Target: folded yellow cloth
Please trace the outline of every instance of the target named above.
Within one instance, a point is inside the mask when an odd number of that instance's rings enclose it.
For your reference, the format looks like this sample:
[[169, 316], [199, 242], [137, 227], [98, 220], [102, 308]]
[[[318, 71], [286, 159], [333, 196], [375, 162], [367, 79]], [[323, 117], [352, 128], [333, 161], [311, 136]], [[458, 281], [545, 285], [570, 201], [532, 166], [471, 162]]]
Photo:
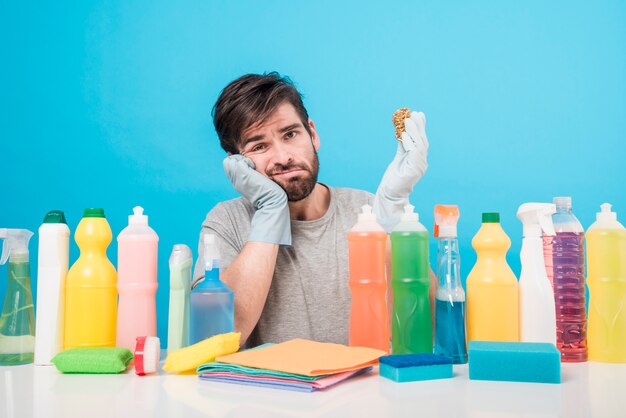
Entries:
[[388, 353], [381, 350], [363, 347], [350, 347], [338, 344], [317, 342], [303, 339], [295, 339], [286, 342], [256, 349], [248, 350], [228, 355], [216, 357], [216, 361], [226, 363], [309, 376], [317, 376], [355, 370], [377, 364], [379, 357]]
[[202, 364], [214, 361], [216, 357], [236, 352], [239, 348], [240, 332], [232, 332], [230, 333], [217, 335], [190, 346], [172, 351], [167, 356], [163, 368], [166, 372], [175, 373], [181, 373], [191, 371], [195, 371]]

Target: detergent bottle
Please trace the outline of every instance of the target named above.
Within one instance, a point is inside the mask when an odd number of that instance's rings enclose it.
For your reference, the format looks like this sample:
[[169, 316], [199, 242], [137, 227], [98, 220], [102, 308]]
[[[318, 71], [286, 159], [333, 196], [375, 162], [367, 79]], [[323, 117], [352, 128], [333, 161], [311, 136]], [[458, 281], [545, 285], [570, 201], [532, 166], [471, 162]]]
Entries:
[[194, 344], [216, 335], [234, 331], [234, 295], [227, 285], [220, 280], [220, 256], [215, 235], [206, 233], [203, 238], [205, 267], [205, 275], [203, 279], [195, 284], [191, 292], [190, 344]]
[[65, 282], [69, 264], [69, 241], [70, 233], [63, 211], [54, 210], [47, 213], [42, 224], [39, 229], [39, 236], [37, 292], [36, 337], [35, 341], [34, 364], [39, 365], [52, 365], [51, 359], [59, 352], [63, 350], [63, 343], [65, 292]]
[[175, 244], [169, 258], [170, 278], [170, 290], [169, 309], [168, 332], [168, 343], [167, 348], [169, 352], [187, 346], [189, 342], [189, 318], [190, 314], [189, 297], [191, 288], [192, 266], [192, 254], [191, 250], [187, 245], [181, 244]]
[[427, 353], [432, 353], [433, 349], [431, 308], [429, 299], [430, 281], [429, 256], [429, 234], [425, 227], [419, 222], [419, 215], [413, 211], [414, 207], [410, 205], [406, 205], [400, 221], [391, 233], [392, 275], [391, 282], [393, 293], [392, 342], [392, 354]]
[[583, 362], [587, 360], [587, 324], [585, 286], [585, 272], [584, 229], [572, 211], [572, 202], [571, 197], [554, 197], [553, 202], [556, 206], [556, 212], [552, 217], [556, 236], [550, 236], [544, 235], [543, 241], [545, 262], [547, 273], [553, 288], [556, 313], [556, 344], [561, 353], [561, 361], [566, 362]]
[[351, 303], [349, 325], [349, 345], [374, 348], [389, 352], [389, 323], [386, 298], [387, 287], [386, 270], [386, 260], [387, 234], [377, 222], [371, 206], [364, 205], [355, 225], [348, 233], [349, 275], [349, 285], [351, 292]]
[[520, 311], [520, 341], [525, 342], [542, 342], [556, 344], [556, 319], [554, 294], [547, 275], [544, 259], [542, 232], [546, 236], [556, 236], [552, 220], [552, 215], [557, 212], [555, 204], [539, 203], [525, 203], [520, 206], [517, 213], [517, 217], [523, 223], [523, 236], [521, 254], [521, 271], [519, 283]]
[[512, 242], [501, 227], [499, 212], [482, 213], [482, 226], [472, 240], [472, 245], [477, 254], [477, 261], [467, 278], [466, 285], [467, 289], [467, 316], [468, 340], [497, 341], [514, 342], [519, 341], [519, 305], [518, 282], [513, 272], [506, 261], [506, 253]]
[[127, 348], [134, 352], [137, 337], [144, 336], [156, 337], [156, 293], [158, 285], [157, 275], [158, 247], [159, 238], [155, 231], [148, 225], [148, 216], [144, 215], [142, 207], [136, 205], [133, 209], [133, 215], [128, 216], [128, 226], [121, 231], [117, 238], [118, 244], [118, 273], [117, 288], [119, 295], [119, 302], [117, 314], [117, 325], [116, 346]]
[[11, 229], [1, 228], [0, 233], [0, 239], [4, 240], [0, 257], [0, 266], [8, 261], [8, 282], [6, 296], [0, 318], [0, 366], [8, 366], [32, 363], [35, 343], [35, 316], [30, 283], [30, 272], [28, 243], [33, 234], [30, 230], [22, 229]]
[[436, 205], [434, 214], [435, 220], [435, 237], [438, 237], [437, 269], [438, 285], [436, 292], [435, 329], [435, 353], [450, 357], [456, 365], [466, 363], [468, 359], [466, 341], [466, 297], [461, 283], [460, 268], [460, 256], [457, 235], [457, 224], [460, 216], [458, 207], [454, 205]]
[[626, 363], [626, 230], [622, 224], [618, 222], [616, 213], [611, 211], [611, 205], [605, 202], [601, 207], [601, 212], [596, 214], [596, 221], [588, 228], [586, 236], [587, 240], [588, 272], [587, 283], [589, 287], [588, 345], [588, 360], [611, 363]]
[[116, 287], [117, 275], [114, 266], [107, 258], [106, 250], [112, 239], [112, 231], [105, 217], [104, 210], [100, 208], [86, 208], [75, 232], [75, 240], [80, 250], [80, 256], [68, 272], [66, 280], [66, 295], [64, 342], [65, 349], [95, 347], [115, 347], [116, 339], [116, 324], [117, 296]]

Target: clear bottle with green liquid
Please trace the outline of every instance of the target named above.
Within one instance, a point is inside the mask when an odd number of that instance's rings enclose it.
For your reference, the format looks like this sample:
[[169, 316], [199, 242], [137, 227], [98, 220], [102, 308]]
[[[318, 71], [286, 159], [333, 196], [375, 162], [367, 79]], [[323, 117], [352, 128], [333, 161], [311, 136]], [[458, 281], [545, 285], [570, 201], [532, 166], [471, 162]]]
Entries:
[[430, 284], [429, 251], [429, 234], [425, 227], [420, 223], [418, 214], [413, 212], [414, 206], [407, 205], [400, 222], [391, 233], [393, 308], [392, 329], [392, 354], [422, 353], [432, 353], [433, 347], [431, 306], [429, 298]]
[[9, 229], [1, 228], [0, 233], [0, 239], [4, 239], [0, 260], [0, 264], [4, 264], [8, 259], [8, 282], [6, 296], [0, 319], [0, 366], [8, 366], [32, 363], [34, 356], [35, 328], [35, 316], [30, 283], [30, 270], [28, 244], [33, 232], [23, 229]]

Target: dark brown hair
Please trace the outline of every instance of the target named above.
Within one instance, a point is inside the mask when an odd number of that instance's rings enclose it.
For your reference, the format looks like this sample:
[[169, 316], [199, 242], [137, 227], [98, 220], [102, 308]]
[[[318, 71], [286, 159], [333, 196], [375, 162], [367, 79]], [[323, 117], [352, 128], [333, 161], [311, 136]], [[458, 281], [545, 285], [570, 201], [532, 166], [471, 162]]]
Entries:
[[263, 75], [255, 74], [248, 74], [238, 78], [226, 86], [221, 93], [212, 110], [213, 122], [222, 147], [225, 151], [235, 154], [239, 153], [239, 145], [242, 139], [242, 132], [255, 124], [264, 122], [279, 106], [285, 102], [290, 103], [295, 109], [308, 133], [312, 134], [308, 122], [308, 113], [303, 104], [302, 97], [290, 79], [274, 71]]

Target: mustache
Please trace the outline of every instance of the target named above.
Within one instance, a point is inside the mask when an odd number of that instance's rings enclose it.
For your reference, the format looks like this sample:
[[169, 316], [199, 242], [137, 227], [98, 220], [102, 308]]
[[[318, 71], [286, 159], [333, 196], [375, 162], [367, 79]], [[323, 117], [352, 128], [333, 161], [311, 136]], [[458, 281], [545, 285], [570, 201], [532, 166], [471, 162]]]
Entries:
[[303, 164], [293, 163], [290, 164], [285, 165], [279, 164], [275, 164], [272, 168], [271, 170], [267, 170], [266, 173], [269, 177], [273, 176], [281, 172], [290, 171], [290, 170], [299, 169], [307, 171], [311, 170]]

